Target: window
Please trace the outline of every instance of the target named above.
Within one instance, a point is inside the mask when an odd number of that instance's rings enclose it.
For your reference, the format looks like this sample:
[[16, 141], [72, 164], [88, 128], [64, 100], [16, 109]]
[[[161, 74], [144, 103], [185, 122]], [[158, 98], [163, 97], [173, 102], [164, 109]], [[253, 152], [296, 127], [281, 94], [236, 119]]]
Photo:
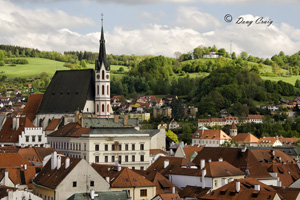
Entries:
[[128, 155], [126, 155], [125, 158], [125, 162], [128, 162]]
[[132, 170], [135, 170], [135, 167], [132, 167]]
[[102, 112], [105, 112], [105, 109], [104, 111], [105, 107], [103, 103], [102, 106]]
[[115, 149], [115, 145], [113, 143], [112, 145], [112, 151], [116, 150]]
[[122, 150], [122, 146], [123, 145], [119, 144], [118, 149], [120, 152]]
[[109, 105], [107, 105], [107, 112], [109, 112]]
[[95, 156], [95, 163], [99, 163], [99, 156]]
[[94, 181], [90, 181], [90, 186], [93, 187], [94, 187]]
[[84, 143], [84, 151], [86, 151], [86, 143]]
[[96, 144], [95, 147], [95, 151], [99, 151], [99, 144]]
[[106, 78], [105, 77], [104, 70], [102, 70], [102, 79]]
[[99, 112], [99, 104], [97, 104], [97, 112]]
[[105, 156], [105, 163], [108, 163], [108, 156]]
[[141, 189], [140, 192], [140, 196], [142, 197], [146, 197], [147, 195], [147, 189]]
[[215, 187], [217, 187], [218, 183], [217, 185], [217, 180], [215, 180]]
[[140, 150], [144, 150], [144, 144], [140, 144]]
[[144, 159], [144, 155], [140, 155], [140, 161], [142, 161], [143, 163]]
[[77, 182], [75, 181], [73, 181], [73, 187], [77, 187]]
[[26, 142], [29, 142], [29, 136], [26, 136]]
[[142, 170], [143, 172], [144, 168], [143, 165], [142, 167], [141, 165], [140, 170]]
[[107, 85], [107, 95], [109, 95], [109, 85]]
[[105, 89], [104, 85], [102, 85], [102, 95], [106, 94], [105, 93], [104, 89]]
[[32, 136], [32, 142], [36, 142], [35, 141], [36, 136]]
[[132, 144], [132, 150], [135, 150], [135, 144]]
[[111, 158], [111, 162], [115, 162], [115, 156], [112, 156]]
[[128, 144], [125, 144], [125, 150], [128, 151], [129, 147], [128, 149]]
[[97, 95], [99, 95], [99, 85], [97, 85]]
[[135, 162], [135, 155], [132, 155], [132, 162]]
[[122, 160], [122, 156], [119, 156], [118, 159], [119, 164], [121, 164]]

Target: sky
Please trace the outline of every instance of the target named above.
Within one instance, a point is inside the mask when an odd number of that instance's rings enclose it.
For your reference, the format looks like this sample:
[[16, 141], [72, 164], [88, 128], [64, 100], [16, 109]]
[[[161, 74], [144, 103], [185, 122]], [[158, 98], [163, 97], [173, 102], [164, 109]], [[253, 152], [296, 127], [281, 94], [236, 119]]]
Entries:
[[282, 51], [287, 55], [291, 55], [300, 51], [300, 11], [300, 0], [171, 0], [25, 0], [0, 0], [0, 44], [13, 45], [34, 48], [46, 51], [57, 51], [62, 53], [66, 51], [86, 51], [97, 52], [99, 48], [99, 41], [101, 26], [101, 12], [104, 16], [104, 28], [107, 53], [119, 55], [161, 55], [173, 57], [175, 52], [187, 53], [199, 46], [215, 46], [219, 48], [224, 48], [229, 52], [239, 53], [245, 50], [250, 55], [266, 58], [270, 57]]

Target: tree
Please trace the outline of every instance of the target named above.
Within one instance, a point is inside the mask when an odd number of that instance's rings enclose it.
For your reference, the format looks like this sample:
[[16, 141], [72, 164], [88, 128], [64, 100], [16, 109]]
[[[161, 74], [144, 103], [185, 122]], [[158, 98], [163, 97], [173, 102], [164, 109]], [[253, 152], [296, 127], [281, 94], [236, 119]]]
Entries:
[[167, 136], [177, 143], [179, 142], [178, 139], [178, 137], [173, 131], [169, 130], [166, 132], [166, 136]]
[[240, 55], [240, 56], [243, 60], [247, 60], [248, 56], [248, 53], [244, 51], [242, 51]]
[[82, 69], [86, 69], [87, 67], [86, 61], [85, 60], [81, 60], [80, 63], [80, 65]]
[[295, 83], [295, 87], [300, 88], [300, 80], [298, 78]]

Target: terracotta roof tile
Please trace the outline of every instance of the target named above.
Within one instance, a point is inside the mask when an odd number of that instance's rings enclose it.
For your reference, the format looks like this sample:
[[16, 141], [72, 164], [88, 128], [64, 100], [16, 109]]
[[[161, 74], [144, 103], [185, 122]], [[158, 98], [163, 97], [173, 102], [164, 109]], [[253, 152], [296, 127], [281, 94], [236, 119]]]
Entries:
[[195, 152], [198, 152], [202, 150], [203, 146], [198, 146], [188, 145], [184, 147], [183, 146], [183, 150], [185, 154], [187, 159], [190, 159], [191, 155]]
[[194, 163], [199, 164], [201, 159], [205, 159], [207, 162], [210, 158], [213, 161], [218, 161], [220, 157], [221, 158], [242, 171], [245, 173], [247, 169], [250, 173], [247, 177], [264, 178], [272, 178], [271, 176], [265, 168], [261, 166], [257, 159], [256, 158], [251, 151], [247, 149], [243, 153], [243, 150], [239, 148], [235, 148], [215, 147], [204, 147], [198, 154], [193, 161]]
[[233, 121], [230, 129], [237, 129], [237, 128], [234, 122]]
[[80, 137], [82, 133], [83, 134], [87, 133], [92, 130], [89, 128], [82, 128], [78, 123], [74, 122], [66, 125], [56, 131], [55, 131], [48, 135], [48, 137], [52, 137], [50, 136], [57, 137]]
[[82, 159], [74, 158], [70, 158], [70, 165], [66, 170], [64, 164], [67, 157], [61, 157], [61, 165], [60, 169], [55, 168], [54, 170], [51, 170], [51, 158], [47, 163], [42, 169], [33, 181], [35, 183], [46, 187], [55, 189], [64, 179], [74, 168], [81, 160]]
[[27, 166], [31, 166], [32, 164], [29, 162], [19, 154], [17, 153], [0, 153], [0, 168], [17, 168], [21, 166], [22, 165], [27, 164]]
[[174, 193], [171, 193], [167, 194], [159, 194], [158, 197], [159, 195], [161, 199], [164, 200], [180, 200], [181, 199], [179, 195], [176, 193], [172, 194]]
[[262, 137], [264, 138], [260, 138], [258, 142], [260, 144], [273, 144], [279, 139], [276, 137]]
[[50, 130], [55, 130], [59, 124], [61, 120], [62, 119], [53, 119], [50, 124], [49, 124], [45, 130], [47, 131]]
[[22, 114], [27, 116], [30, 121], [33, 121], [38, 110], [43, 97], [43, 94], [31, 94], [33, 95], [29, 96], [28, 100]]
[[217, 161], [213, 162], [209, 162], [205, 164], [205, 169], [206, 167], [207, 172], [206, 176], [211, 177], [218, 177], [235, 176], [246, 175], [245, 172], [242, 171], [225, 161]]
[[[269, 186], [264, 184], [257, 180], [252, 178], [248, 178], [244, 179], [238, 179], [225, 185], [220, 188], [213, 191], [201, 197], [202, 200], [211, 199], [225, 200], [230, 199], [255, 199], [260, 200], [273, 199], [277, 193], [276, 192], [273, 188]], [[239, 181], [240, 183], [240, 191], [236, 193], [236, 182]], [[260, 185], [260, 191], [258, 191], [254, 190], [255, 185]]]
[[221, 130], [198, 130], [193, 134], [192, 138], [195, 139], [231, 139], [231, 137], [226, 134], [226, 133]]
[[278, 194], [280, 194], [284, 199], [291, 200], [296, 200], [299, 195], [300, 189], [300, 188], [291, 188], [287, 187], [283, 188], [284, 187], [278, 187], [272, 186], [272, 188], [274, 188]]
[[205, 188], [194, 186], [190, 186], [188, 185], [179, 192], [179, 196], [182, 198], [193, 198], [200, 199], [200, 197], [206, 194], [210, 191], [211, 188]]
[[177, 192], [181, 190], [166, 178], [163, 176], [158, 172], [156, 172], [153, 180], [149, 180], [152, 182], [156, 185], [156, 194], [172, 193], [173, 186], [174, 188], [175, 186], [175, 191]]
[[115, 188], [132, 187], [151, 187], [156, 185], [139, 174], [131, 170], [127, 167], [121, 167], [120, 171], [116, 170], [119, 168], [117, 166], [111, 165], [92, 164], [92, 167], [103, 177], [110, 177], [110, 183], [111, 187]]
[[252, 134], [250, 133], [240, 133], [238, 134], [234, 137], [231, 139], [239, 143], [258, 143], [259, 139]]
[[168, 155], [168, 153], [160, 149], [150, 149], [150, 155], [154, 155], [161, 154]]
[[8, 118], [7, 118], [1, 130], [0, 135], [0, 142], [5, 143], [17, 143], [19, 139], [19, 134], [20, 136], [25, 127], [34, 127], [34, 126], [31, 121], [27, 118], [26, 117], [22, 117], [18, 118], [19, 120], [19, 127], [16, 131], [12, 129], [13, 125], [13, 119], [14, 118], [10, 117]]
[[246, 118], [251, 119], [262, 119], [263, 117], [263, 115], [248, 115], [248, 117]]
[[57, 151], [56, 150], [52, 148], [36, 147], [31, 147], [29, 148], [20, 148], [18, 151], [19, 154], [23, 157], [29, 161], [37, 162], [42, 163], [42, 162], [44, 158], [45, 157], [49, 155], [55, 151]]

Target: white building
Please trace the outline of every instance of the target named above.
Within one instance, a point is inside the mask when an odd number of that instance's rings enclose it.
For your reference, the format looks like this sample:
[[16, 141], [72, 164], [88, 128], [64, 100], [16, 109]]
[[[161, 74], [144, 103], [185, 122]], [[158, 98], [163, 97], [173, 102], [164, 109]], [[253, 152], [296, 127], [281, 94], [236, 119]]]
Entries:
[[218, 147], [222, 145], [226, 140], [230, 140], [231, 138], [231, 137], [221, 130], [206, 130], [202, 129], [204, 130], [198, 130], [193, 134], [192, 139], [192, 145], [202, 145], [208, 147]]

